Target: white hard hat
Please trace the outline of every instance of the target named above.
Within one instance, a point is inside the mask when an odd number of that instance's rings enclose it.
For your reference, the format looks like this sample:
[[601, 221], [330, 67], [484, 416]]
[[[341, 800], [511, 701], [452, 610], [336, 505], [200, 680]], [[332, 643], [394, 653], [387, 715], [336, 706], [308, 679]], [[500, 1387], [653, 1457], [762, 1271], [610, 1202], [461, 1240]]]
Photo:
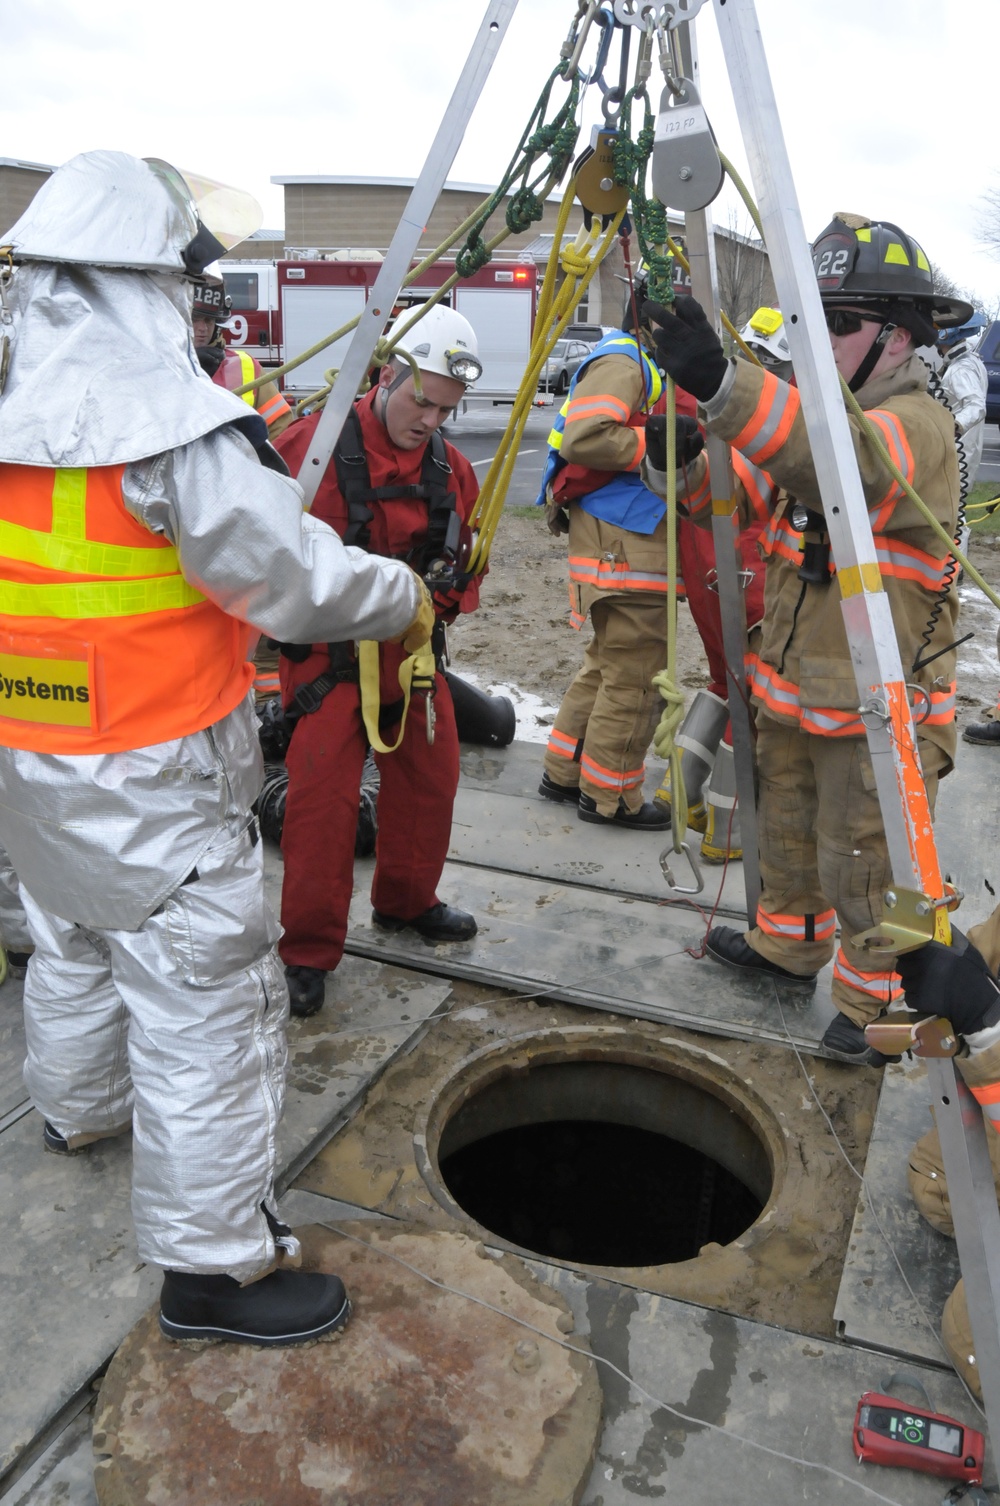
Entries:
[[140, 159], [121, 152], [91, 151], [71, 159], [49, 176], [13, 228], [0, 238], [0, 243], [12, 245], [15, 261], [35, 261], [199, 275], [208, 263], [259, 227], [262, 211], [251, 197], [208, 180], [185, 174], [158, 159]]
[[468, 320], [451, 308], [439, 304], [434, 306], [421, 316], [419, 310], [410, 309], [399, 315], [386, 333], [386, 340], [395, 347], [397, 353], [409, 355], [420, 370], [439, 374], [462, 382], [467, 386], [473, 385], [482, 374], [476, 336]]
[[741, 332], [741, 337], [767, 368], [791, 362], [791, 353], [788, 343], [782, 316], [779, 310], [767, 307], [760, 307]]

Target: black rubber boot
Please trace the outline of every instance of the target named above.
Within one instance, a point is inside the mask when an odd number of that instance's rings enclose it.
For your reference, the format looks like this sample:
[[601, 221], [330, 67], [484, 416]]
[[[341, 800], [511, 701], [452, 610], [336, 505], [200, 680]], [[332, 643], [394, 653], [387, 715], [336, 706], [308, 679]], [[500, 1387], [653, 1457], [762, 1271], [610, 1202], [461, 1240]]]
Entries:
[[312, 967], [297, 965], [288, 965], [285, 969], [285, 975], [288, 988], [291, 1014], [297, 1017], [304, 1018], [315, 1015], [324, 1004], [326, 971]]
[[468, 940], [475, 936], [478, 930], [477, 922], [471, 914], [440, 902], [410, 921], [372, 910], [372, 922], [380, 929], [396, 932], [406, 928], [413, 929], [430, 942], [454, 942]]
[[888, 1062], [900, 1062], [900, 1055], [885, 1056], [867, 1043], [863, 1027], [857, 1024], [844, 1014], [838, 1013], [826, 1030], [821, 1041], [821, 1046], [826, 1053], [838, 1060], [852, 1064], [881, 1068]]
[[73, 1137], [76, 1143], [71, 1146], [65, 1137], [48, 1121], [43, 1122], [43, 1146], [46, 1152], [66, 1156], [75, 1156], [87, 1151], [95, 1144], [105, 1140], [116, 1138], [129, 1131], [130, 1124], [103, 1132], [84, 1133]]
[[1000, 747], [1000, 720], [990, 720], [985, 722], [969, 724], [963, 729], [963, 739], [971, 743], [979, 745]]
[[161, 1294], [159, 1326], [166, 1337], [176, 1341], [228, 1342], [278, 1347], [309, 1343], [343, 1330], [350, 1316], [350, 1303], [339, 1276], [279, 1269], [244, 1287], [229, 1275], [210, 1275], [165, 1271]]
[[814, 986], [817, 974], [800, 975], [782, 967], [766, 958], [751, 947], [742, 932], [734, 928], [719, 926], [711, 929], [706, 939], [706, 951], [715, 959], [737, 969], [758, 972], [789, 982], [807, 986]]
[[579, 786], [565, 786], [559, 784], [551, 778], [547, 772], [543, 772], [541, 781], [538, 787], [538, 793], [545, 798], [557, 802], [578, 802], [580, 798], [580, 791]]
[[610, 826], [615, 825], [633, 829], [656, 831], [669, 830], [671, 823], [670, 813], [653, 803], [644, 802], [636, 812], [629, 811], [623, 800], [619, 800], [618, 808], [614, 815], [606, 816], [599, 813], [594, 798], [582, 793], [579, 798], [578, 816], [581, 821]]

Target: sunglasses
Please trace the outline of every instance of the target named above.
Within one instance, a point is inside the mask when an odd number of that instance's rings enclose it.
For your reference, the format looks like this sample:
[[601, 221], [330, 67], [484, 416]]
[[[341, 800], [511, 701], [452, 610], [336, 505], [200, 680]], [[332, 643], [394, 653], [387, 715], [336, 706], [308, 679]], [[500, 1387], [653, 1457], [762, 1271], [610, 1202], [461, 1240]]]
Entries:
[[850, 335], [859, 332], [866, 321], [882, 325], [887, 322], [883, 314], [863, 314], [854, 310], [833, 308], [824, 310], [828, 332], [838, 336]]

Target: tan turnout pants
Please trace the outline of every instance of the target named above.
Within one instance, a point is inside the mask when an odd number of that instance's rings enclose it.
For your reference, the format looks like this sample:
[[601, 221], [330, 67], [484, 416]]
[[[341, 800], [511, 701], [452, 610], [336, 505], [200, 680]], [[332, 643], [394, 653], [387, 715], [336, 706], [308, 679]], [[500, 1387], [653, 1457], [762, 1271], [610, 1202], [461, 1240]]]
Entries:
[[[882, 897], [892, 878], [870, 755], [864, 738], [817, 736], [779, 722], [757, 709], [759, 789], [758, 825], [763, 889], [756, 928], [746, 934], [749, 944], [766, 958], [801, 975], [812, 975], [834, 957], [836, 920], [842, 933], [836, 956], [832, 994], [838, 1010], [862, 1026], [876, 1018], [901, 991], [893, 969], [894, 953], [874, 955], [852, 945], [851, 937], [876, 925], [882, 916]], [[932, 813], [944, 754], [932, 743], [920, 739], [919, 751]]]

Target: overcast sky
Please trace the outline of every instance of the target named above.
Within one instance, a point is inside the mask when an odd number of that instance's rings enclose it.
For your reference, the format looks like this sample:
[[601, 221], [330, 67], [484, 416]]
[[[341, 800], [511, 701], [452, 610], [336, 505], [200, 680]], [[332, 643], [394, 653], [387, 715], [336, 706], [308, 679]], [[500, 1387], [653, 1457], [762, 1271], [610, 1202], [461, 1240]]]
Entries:
[[[416, 177], [485, 10], [486, 0], [334, 0], [322, 7], [279, 6], [268, 0], [174, 10], [134, 5], [134, 0], [0, 0], [4, 66], [0, 154], [55, 164], [82, 150], [105, 146], [160, 157], [249, 189], [262, 201], [265, 225], [283, 224], [283, 193], [269, 182], [273, 175], [316, 173]], [[813, 237], [839, 209], [896, 221], [922, 242], [931, 260], [990, 304], [1000, 294], [1000, 263], [977, 244], [982, 192], [1000, 186], [995, 65], [1000, 35], [999, 0], [758, 0], [757, 8], [807, 231]], [[569, 27], [577, 0], [521, 0], [450, 177], [490, 185], [502, 172]], [[697, 20], [704, 100], [722, 148], [740, 169], [747, 166], [709, 1]], [[729, 201], [725, 192], [713, 212], [724, 223]]]

